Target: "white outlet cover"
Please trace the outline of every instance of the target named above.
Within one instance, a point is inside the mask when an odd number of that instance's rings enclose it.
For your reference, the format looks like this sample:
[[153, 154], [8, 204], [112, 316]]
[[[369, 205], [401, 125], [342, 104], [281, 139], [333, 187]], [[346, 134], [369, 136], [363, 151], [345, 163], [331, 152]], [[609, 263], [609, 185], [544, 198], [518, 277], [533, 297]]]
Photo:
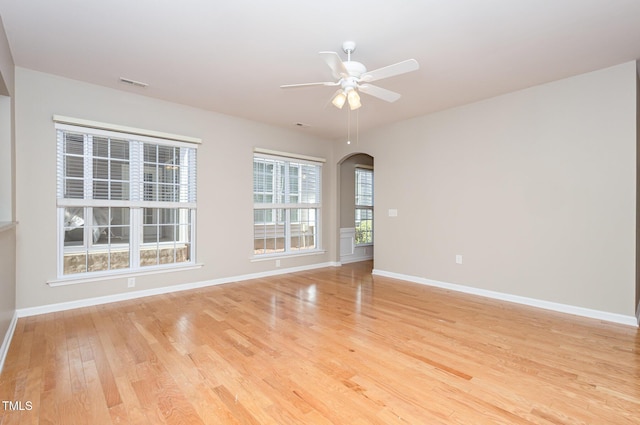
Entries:
[[455, 259], [456, 263], [457, 264], [461, 264], [463, 263], [463, 259], [462, 255], [456, 255]]
[[389, 209], [388, 212], [388, 216], [391, 217], [397, 217], [398, 215], [398, 210], [396, 209]]

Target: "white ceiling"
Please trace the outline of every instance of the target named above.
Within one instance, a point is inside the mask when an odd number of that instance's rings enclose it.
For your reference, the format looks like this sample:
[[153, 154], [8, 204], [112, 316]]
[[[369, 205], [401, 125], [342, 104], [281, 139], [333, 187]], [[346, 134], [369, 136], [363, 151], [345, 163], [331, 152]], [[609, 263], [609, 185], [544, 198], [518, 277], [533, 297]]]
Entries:
[[[16, 65], [27, 68], [293, 129], [298, 122], [311, 126], [298, 130], [332, 138], [345, 137], [348, 112], [326, 104], [336, 88], [318, 87], [285, 90], [278, 87], [283, 84], [332, 80], [330, 70], [317, 53], [321, 51], [341, 51], [342, 41], [353, 40], [358, 44], [353, 57], [371, 70], [414, 57], [421, 65], [421, 70], [374, 83], [404, 95], [392, 105], [363, 94], [358, 118], [361, 131], [377, 126], [640, 58], [640, 0], [269, 0], [0, 0], [0, 11]], [[128, 86], [118, 81], [120, 76], [148, 83], [147, 89]]]

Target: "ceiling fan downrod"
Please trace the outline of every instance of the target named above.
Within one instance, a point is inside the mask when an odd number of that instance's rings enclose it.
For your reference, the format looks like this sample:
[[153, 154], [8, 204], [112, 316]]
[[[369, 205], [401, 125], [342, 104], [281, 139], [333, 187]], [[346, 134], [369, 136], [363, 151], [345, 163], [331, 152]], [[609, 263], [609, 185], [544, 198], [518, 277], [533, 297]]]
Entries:
[[351, 53], [355, 51], [356, 45], [356, 43], [352, 41], [345, 41], [342, 46], [343, 50], [347, 55], [347, 61], [350, 62], [351, 60]]

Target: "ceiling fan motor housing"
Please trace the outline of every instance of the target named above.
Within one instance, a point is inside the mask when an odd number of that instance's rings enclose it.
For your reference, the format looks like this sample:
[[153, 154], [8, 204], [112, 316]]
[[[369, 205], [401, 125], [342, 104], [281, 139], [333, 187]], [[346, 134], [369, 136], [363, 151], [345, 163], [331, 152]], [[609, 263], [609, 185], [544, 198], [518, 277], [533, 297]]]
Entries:
[[361, 63], [356, 61], [346, 61], [348, 62], [344, 62], [345, 67], [349, 73], [350, 77], [360, 78], [361, 75], [367, 71], [365, 66]]

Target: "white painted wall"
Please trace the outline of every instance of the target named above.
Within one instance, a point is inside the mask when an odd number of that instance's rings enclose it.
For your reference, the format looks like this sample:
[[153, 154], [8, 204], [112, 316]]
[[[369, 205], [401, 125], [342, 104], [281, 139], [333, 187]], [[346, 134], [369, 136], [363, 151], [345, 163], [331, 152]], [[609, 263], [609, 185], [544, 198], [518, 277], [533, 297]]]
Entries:
[[335, 229], [335, 170], [331, 142], [305, 135], [304, 130], [277, 128], [245, 120], [24, 69], [16, 68], [16, 96], [17, 217], [19, 221], [17, 255], [17, 305], [19, 309], [119, 294], [129, 291], [124, 278], [60, 287], [49, 287], [45, 282], [56, 278], [56, 140], [52, 118], [55, 114], [202, 138], [203, 142], [198, 151], [198, 194], [197, 261], [205, 266], [197, 270], [142, 276], [137, 279], [136, 291], [275, 270], [275, 261], [250, 262], [253, 250], [252, 148], [257, 147], [327, 158], [323, 173], [323, 243], [329, 252], [319, 255], [282, 259], [280, 268], [291, 268], [336, 261], [336, 235], [329, 229]]
[[[636, 124], [636, 65], [632, 62], [610, 68], [550, 83], [373, 130], [360, 136], [358, 150], [375, 156], [376, 243], [374, 268], [384, 271], [629, 316], [635, 315]], [[344, 158], [353, 147], [336, 141], [336, 158]], [[398, 217], [388, 217], [388, 209], [397, 209]], [[463, 265], [455, 264], [456, 254], [463, 255]]]
[[16, 309], [16, 249], [15, 226], [9, 223], [13, 221], [14, 174], [13, 135], [12, 131], [13, 115], [11, 97], [14, 93], [14, 65], [3, 25], [0, 18], [0, 371], [9, 345], [12, 332], [12, 323]]
[[[635, 314], [636, 114], [635, 63], [628, 63], [383, 127], [361, 135], [357, 149], [376, 158], [376, 236], [375, 267], [379, 270], [629, 316]], [[251, 158], [254, 145], [328, 158], [324, 173], [323, 246], [330, 251], [323, 255], [281, 261], [284, 268], [336, 261], [338, 255], [337, 162], [354, 150], [340, 141], [333, 144], [300, 133], [22, 69], [16, 70], [16, 105], [18, 242], [17, 247], [17, 305], [22, 308], [127, 292], [124, 279], [50, 289], [45, 282], [55, 277], [55, 138], [51, 116], [58, 114], [199, 137], [205, 141], [199, 152], [199, 195], [198, 260], [206, 264], [201, 270], [140, 277], [137, 289], [154, 289], [171, 285], [276, 270], [271, 262], [251, 262]], [[455, 254], [463, 254], [463, 265], [455, 265]], [[387, 217], [388, 209], [397, 209], [398, 217]]]

